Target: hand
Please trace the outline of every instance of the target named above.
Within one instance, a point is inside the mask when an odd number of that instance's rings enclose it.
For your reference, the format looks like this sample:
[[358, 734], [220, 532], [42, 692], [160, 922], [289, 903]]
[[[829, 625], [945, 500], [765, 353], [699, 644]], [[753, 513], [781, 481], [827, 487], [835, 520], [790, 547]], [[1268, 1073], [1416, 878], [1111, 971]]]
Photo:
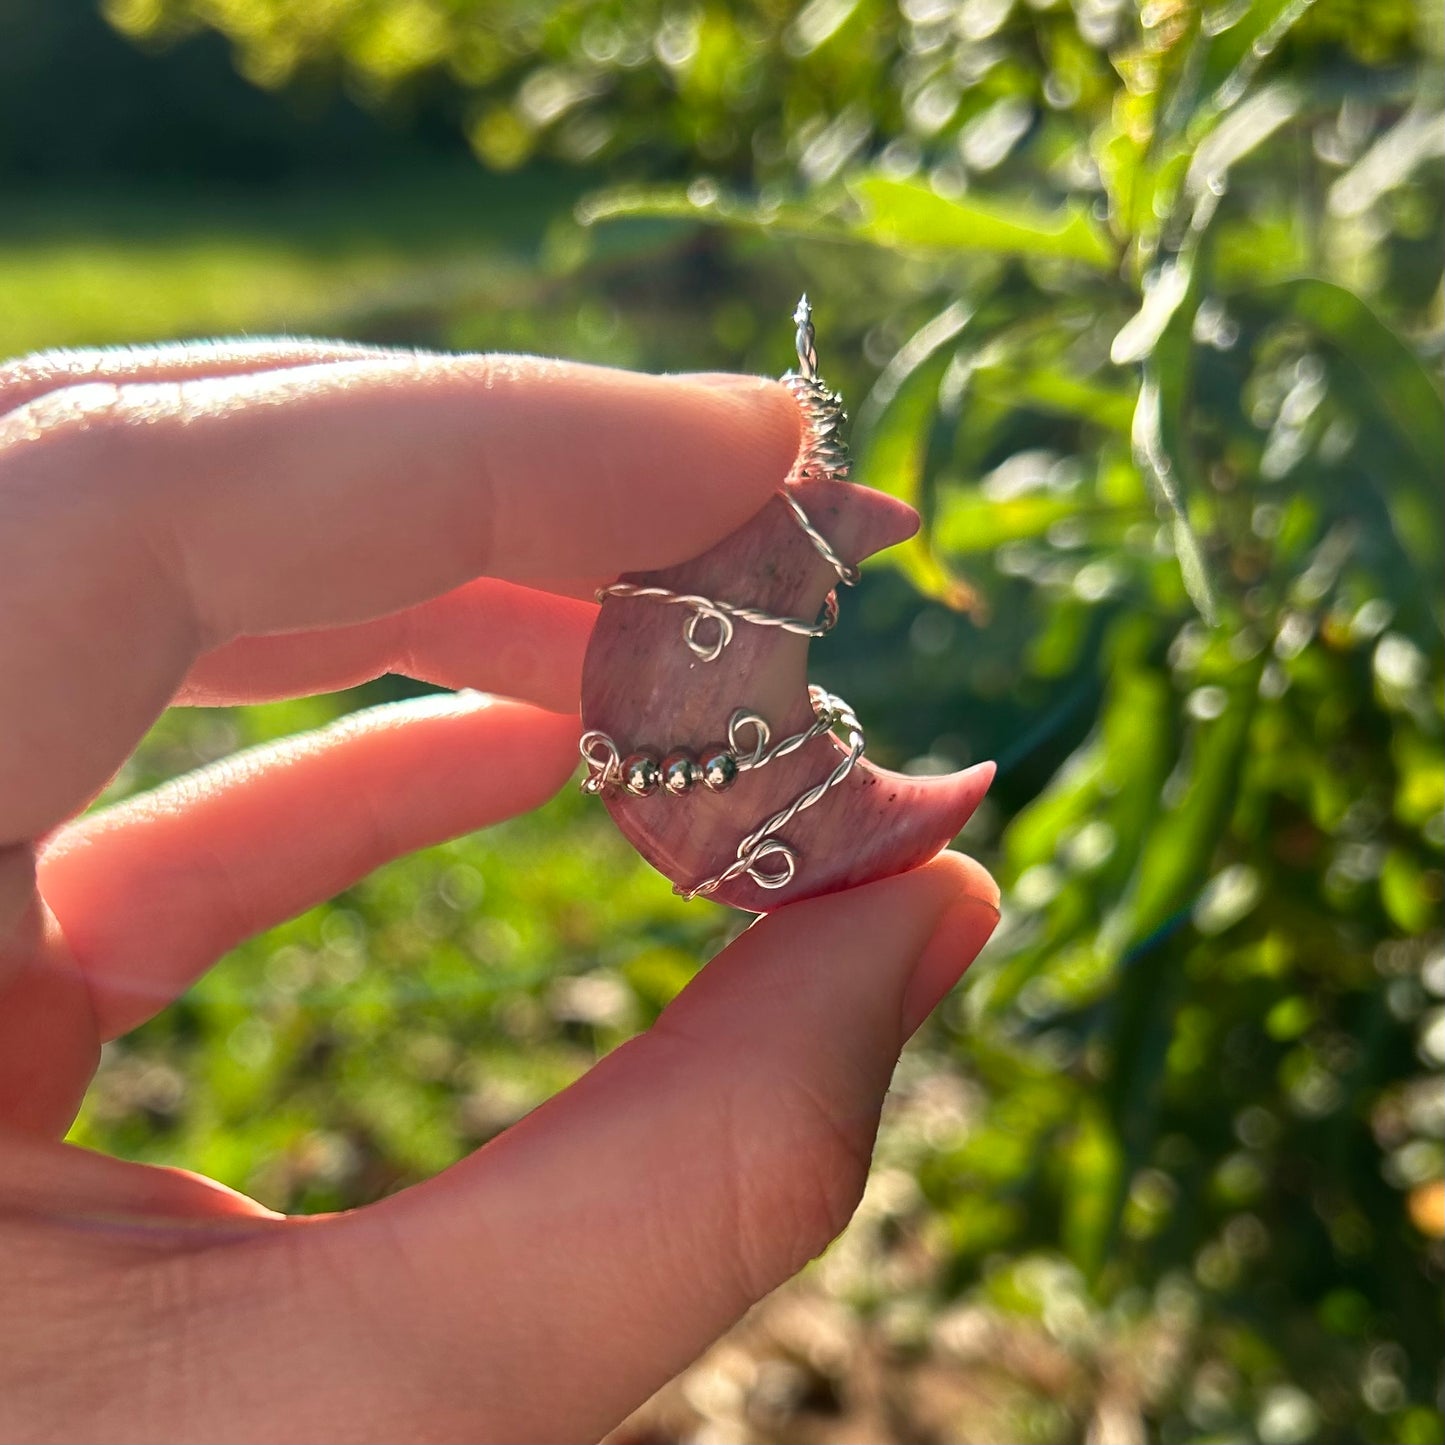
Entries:
[[[639, 1037], [475, 1155], [424, 1184], [347, 1215], [290, 1220], [199, 1176], [111, 1159], [61, 1143], [103, 1043], [157, 1013], [228, 947], [341, 890], [389, 858], [537, 806], [574, 771], [581, 658], [594, 614], [588, 584], [694, 556], [762, 506], [794, 459], [799, 423], [792, 399], [777, 383], [734, 377], [657, 378], [522, 358], [441, 358], [284, 342], [39, 358], [0, 369], [0, 1336], [0, 1437], [71, 1440], [585, 1440], [606, 1431], [842, 1229], [860, 1195], [882, 1098], [901, 1045], [978, 951], [997, 919], [994, 885], [977, 865], [950, 853], [908, 875], [782, 909], [746, 931]], [[238, 703], [345, 687], [388, 671], [524, 700], [462, 694], [363, 713], [88, 817], [76, 817], [169, 703]]]

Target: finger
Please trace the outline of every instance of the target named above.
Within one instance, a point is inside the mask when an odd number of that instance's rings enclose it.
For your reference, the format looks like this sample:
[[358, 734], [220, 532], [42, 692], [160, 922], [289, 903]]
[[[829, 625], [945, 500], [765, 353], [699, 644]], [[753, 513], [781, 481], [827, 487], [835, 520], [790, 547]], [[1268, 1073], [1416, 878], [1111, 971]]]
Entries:
[[280, 1222], [282, 1216], [219, 1183], [187, 1170], [125, 1161], [76, 1146], [0, 1128], [0, 1216], [22, 1214], [45, 1218], [116, 1218], [156, 1216], [177, 1219]]
[[0, 365], [0, 416], [52, 391], [96, 381], [115, 384], [177, 381], [238, 375], [297, 366], [398, 355], [395, 350], [358, 344], [286, 338], [175, 343], [157, 346], [50, 351], [23, 356]]
[[5, 990], [38, 953], [44, 937], [45, 916], [36, 886], [36, 850], [34, 844], [23, 843], [0, 847], [0, 1004], [3, 1004]]
[[0, 848], [0, 987], [19, 960], [33, 953], [40, 937], [40, 918], [35, 886], [35, 849], [29, 843]]
[[391, 672], [451, 689], [471, 688], [528, 701], [553, 711], [573, 713], [579, 708], [582, 661], [597, 611], [595, 604], [490, 579], [481, 579], [414, 608], [350, 627], [240, 639], [202, 657], [191, 669], [173, 702], [183, 705], [235, 705], [341, 690]]
[[38, 835], [58, 823], [103, 782], [174, 693], [197, 656], [239, 636], [350, 624], [401, 610], [486, 574], [523, 582], [538, 576], [584, 576], [665, 565], [695, 554], [753, 514], [785, 476], [797, 450], [800, 416], [786, 388], [756, 378], [661, 378], [525, 358], [413, 358], [345, 363], [170, 385], [90, 386], [58, 391], [0, 417], [0, 614], [15, 621], [0, 632], [0, 843]]
[[[762, 919], [708, 966], [647, 1034], [609, 1056], [578, 1084], [439, 1178], [331, 1225], [329, 1263], [384, 1320], [409, 1388], [452, 1407], [450, 1426], [461, 1438], [595, 1439], [704, 1348], [750, 1305], [801, 1267], [843, 1227], [861, 1194], [878, 1116], [900, 1046], [978, 951], [997, 920], [997, 890], [981, 867], [947, 853], [914, 873], [790, 906]], [[507, 1391], [504, 1382], [534, 1376], [540, 1360], [565, 1391]]]
[[556, 792], [576, 765], [577, 719], [476, 695], [445, 694], [367, 710], [316, 732], [250, 751], [62, 829], [40, 855], [39, 891], [56, 916], [71, 955], [87, 981], [95, 1024], [102, 1040], [123, 1033], [154, 1014], [234, 944], [343, 890], [389, 859], [531, 809]]
[[6, 960], [11, 966], [0, 992], [0, 1128], [54, 1137], [64, 1133], [74, 1119], [99, 1060], [100, 1047], [91, 1018], [86, 983], [70, 955], [54, 917], [33, 891], [27, 911], [35, 924], [32, 947]]

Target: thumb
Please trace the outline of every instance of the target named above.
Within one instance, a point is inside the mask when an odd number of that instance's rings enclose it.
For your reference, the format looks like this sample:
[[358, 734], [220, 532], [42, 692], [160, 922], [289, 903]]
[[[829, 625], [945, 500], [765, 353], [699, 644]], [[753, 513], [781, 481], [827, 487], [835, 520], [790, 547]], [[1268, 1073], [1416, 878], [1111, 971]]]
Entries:
[[[906, 875], [789, 906], [761, 919], [714, 960], [647, 1033], [612, 1054], [572, 1087], [475, 1155], [436, 1179], [334, 1224], [337, 1244], [373, 1273], [365, 1289], [397, 1333], [391, 1344], [411, 1401], [392, 1402], [399, 1414], [422, 1407], [442, 1434], [515, 1440], [597, 1438], [699, 1353], [753, 1303], [795, 1272], [845, 1226], [862, 1192], [881, 1106], [902, 1044], [978, 953], [997, 922], [997, 889], [980, 866], [951, 852]], [[376, 1247], [376, 1226], [408, 1243], [404, 1255]]]

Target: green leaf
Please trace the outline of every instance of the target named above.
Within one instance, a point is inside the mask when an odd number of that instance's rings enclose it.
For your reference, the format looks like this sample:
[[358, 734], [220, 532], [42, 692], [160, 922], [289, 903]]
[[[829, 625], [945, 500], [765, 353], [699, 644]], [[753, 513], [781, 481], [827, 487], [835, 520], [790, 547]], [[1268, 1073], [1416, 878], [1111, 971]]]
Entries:
[[1395, 125], [1378, 137], [1364, 154], [1330, 186], [1327, 205], [1335, 216], [1350, 218], [1362, 216], [1388, 194], [1409, 182], [1419, 167], [1445, 153], [1445, 118], [1438, 107], [1424, 103], [1420, 96]]
[[1422, 464], [1436, 476], [1445, 450], [1445, 401], [1426, 367], [1404, 341], [1360, 297], [1345, 288], [1323, 279], [1306, 278], [1256, 289], [1254, 295], [1280, 312], [1291, 314], [1308, 324], [1356, 367], [1359, 380], [1368, 387], [1403, 438], [1407, 440]]
[[1101, 271], [1111, 270], [1116, 260], [1108, 236], [1084, 206], [1076, 204], [1051, 212], [1040, 211], [1027, 201], [987, 202], [968, 196], [947, 199], [920, 182], [869, 175], [850, 182], [849, 191], [863, 208], [863, 218], [853, 226], [854, 235], [895, 248], [978, 252], [1074, 261]]
[[1192, 284], [1192, 267], [1184, 258], [1169, 261], [1145, 280], [1143, 301], [1139, 309], [1118, 332], [1111, 343], [1110, 360], [1120, 366], [1144, 360], [1153, 353], [1170, 322], [1189, 297]]
[[1105, 761], [1102, 788], [1108, 804], [1100, 810], [1114, 834], [1114, 853], [1096, 880], [1103, 904], [1117, 900], [1140, 865], [1160, 810], [1160, 797], [1174, 759], [1177, 742], [1174, 695], [1168, 679], [1149, 663], [1150, 652], [1157, 644], [1154, 628], [1132, 618], [1115, 625], [1107, 655], [1110, 681], [1098, 726]]
[[1067, 1144], [1067, 1184], [1063, 1194], [1062, 1238], [1067, 1252], [1089, 1280], [1096, 1279], [1107, 1260], [1119, 1213], [1119, 1202], [1126, 1190], [1125, 1159], [1112, 1122], [1094, 1098], [1083, 1099]]
[[757, 230], [802, 237], [847, 240], [851, 234], [831, 209], [819, 201], [785, 204], [757, 203], [723, 191], [708, 181], [696, 181], [687, 186], [626, 186], [595, 192], [576, 204], [574, 215], [580, 225], [589, 226], [622, 220], [647, 219], [675, 220]]
[[1197, 207], [1210, 195], [1222, 194], [1231, 167], [1248, 155], [1299, 113], [1303, 97], [1299, 87], [1283, 80], [1263, 87], [1226, 113], [1196, 147], [1190, 160], [1184, 184], [1185, 197]]
[[1036, 492], [1000, 500], [990, 498], [975, 490], [952, 486], [941, 497], [934, 533], [936, 544], [942, 552], [955, 555], [988, 554], [1004, 543], [1042, 538], [1056, 523], [1092, 518], [1104, 510], [1083, 505], [1071, 497]]
[[1306, 278], [1236, 291], [1228, 304], [1262, 323], [1273, 317], [1292, 317], [1325, 342], [1333, 357], [1335, 377], [1349, 403], [1399, 440], [1404, 467], [1381, 464], [1367, 444], [1360, 449], [1364, 468], [1380, 490], [1399, 544], [1415, 565], [1436, 579], [1441, 569], [1441, 541], [1445, 518], [1440, 481], [1441, 460], [1445, 453], [1445, 401], [1419, 356], [1358, 296], [1339, 285], [1321, 279]]
[[1063, 365], [1030, 367], [1001, 364], [979, 366], [970, 379], [970, 388], [973, 396], [1018, 406], [1022, 404], [1040, 412], [1081, 419], [1125, 436], [1129, 433], [1133, 411], [1133, 399], [1126, 390], [1106, 387], [1067, 371]]
[[956, 300], [918, 330], [895, 354], [884, 368], [858, 413], [858, 431], [870, 439], [881, 427], [886, 431], [889, 421], [888, 414], [911, 378], [932, 358], [959, 336], [972, 318], [973, 308]]
[[1127, 1200], [1126, 1178], [1147, 1162], [1154, 1143], [1174, 1021], [1185, 987], [1177, 949], [1160, 937], [1199, 891], [1209, 871], [1233, 809], [1257, 697], [1262, 658], [1239, 670], [1221, 715], [1196, 725], [1192, 741], [1192, 768], [1179, 803], [1154, 817], [1138, 853], [1139, 862], [1126, 894], [1099, 931], [1099, 948], [1110, 961], [1132, 954], [1122, 969], [1115, 999], [1105, 1096], [1127, 1161], [1114, 1200], [1106, 1250], [1109, 1254]]
[[938, 385], [951, 357], [937, 353], [923, 360], [897, 387], [884, 405], [872, 409], [873, 394], [865, 404], [865, 412], [874, 411], [874, 417], [855, 445], [855, 474], [869, 484], [916, 507], [922, 506], [930, 431], [937, 409]]
[[1227, 17], [1223, 23], [1206, 21], [1205, 28], [1211, 39], [1203, 80], [1214, 87], [1206, 102], [1198, 107], [1197, 114], [1206, 121], [1236, 105], [1247, 93], [1256, 74], [1313, 4], [1315, 0], [1253, 0], [1249, 4], [1238, 6], [1221, 6], [1220, 11]]
[[1263, 654], [1241, 668], [1226, 691], [1222, 712], [1207, 721], [1196, 722], [1191, 742], [1192, 763], [1177, 806], [1158, 814], [1139, 851], [1139, 863], [1127, 894], [1101, 931], [1101, 945], [1116, 956], [1141, 943], [1178, 914], [1194, 899], [1209, 873], [1218, 844], [1234, 806], [1238, 780], [1257, 699], [1259, 673], [1263, 666]]
[[[930, 510], [926, 474], [940, 381], [953, 357], [951, 344], [961, 335], [972, 315], [970, 308], [955, 302], [920, 329], [889, 362], [860, 410], [855, 450], [855, 474], [871, 485], [913, 505], [927, 516]], [[927, 525], [918, 535], [892, 552], [891, 559], [921, 592], [962, 610], [976, 601], [972, 588], [951, 573], [934, 551], [933, 528]]]
[[1439, 910], [1420, 862], [1402, 849], [1395, 848], [1388, 853], [1382, 866], [1379, 883], [1381, 899], [1392, 922], [1406, 935], [1422, 935], [1438, 923]]
[[1202, 618], [1213, 626], [1217, 618], [1217, 607], [1208, 568], [1200, 545], [1187, 516], [1181, 485], [1180, 467], [1167, 444], [1163, 410], [1163, 394], [1158, 367], [1146, 366], [1134, 415], [1132, 439], [1135, 456], [1159, 506], [1166, 512], [1172, 542], [1185, 588]]
[[[1158, 651], [1157, 627], [1143, 616], [1125, 615], [1116, 620], [1100, 659], [1108, 681], [1097, 727], [1063, 764], [1044, 790], [1015, 817], [1006, 834], [1003, 876], [1010, 908], [1028, 908], [1012, 891], [1026, 872], [1042, 868], [1055, 874], [1060, 888], [1048, 902], [1035, 904], [1042, 925], [1026, 947], [1003, 967], [988, 974], [978, 1002], [980, 1011], [996, 1014], [1013, 1003], [1021, 989], [1036, 977], [1046, 982], [1057, 1005], [1091, 1003], [1113, 986], [1113, 966], [1119, 950], [1108, 956], [1094, 944], [1100, 919], [1128, 887], [1159, 812], [1161, 792], [1176, 754], [1175, 696], [1168, 682], [1149, 661]], [[1088, 830], [1102, 837], [1104, 852], [1083, 875], [1072, 846]]]

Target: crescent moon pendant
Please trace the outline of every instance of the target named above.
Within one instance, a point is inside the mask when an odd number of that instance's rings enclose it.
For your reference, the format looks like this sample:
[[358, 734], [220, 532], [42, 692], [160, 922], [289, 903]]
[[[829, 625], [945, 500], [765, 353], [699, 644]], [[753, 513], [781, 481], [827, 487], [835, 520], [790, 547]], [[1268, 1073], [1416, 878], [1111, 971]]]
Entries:
[[919, 518], [908, 505], [847, 479], [847, 454], [840, 439], [841, 403], [818, 379], [806, 296], [797, 311], [800, 372], [786, 377], [804, 413], [806, 441], [784, 488], [741, 528], [700, 556], [676, 567], [627, 576], [598, 594], [603, 603], [583, 664], [581, 752], [589, 770], [582, 790], [600, 796], [623, 835], [687, 897], [704, 895], [753, 913], [905, 871], [935, 855], [955, 837], [986, 792], [995, 770], [990, 762], [947, 776], [917, 777], [877, 768], [863, 756], [864, 732], [845, 702], [805, 683], [811, 638], [829, 631], [837, 614], [836, 586], [854, 580], [861, 560], [914, 534]]

